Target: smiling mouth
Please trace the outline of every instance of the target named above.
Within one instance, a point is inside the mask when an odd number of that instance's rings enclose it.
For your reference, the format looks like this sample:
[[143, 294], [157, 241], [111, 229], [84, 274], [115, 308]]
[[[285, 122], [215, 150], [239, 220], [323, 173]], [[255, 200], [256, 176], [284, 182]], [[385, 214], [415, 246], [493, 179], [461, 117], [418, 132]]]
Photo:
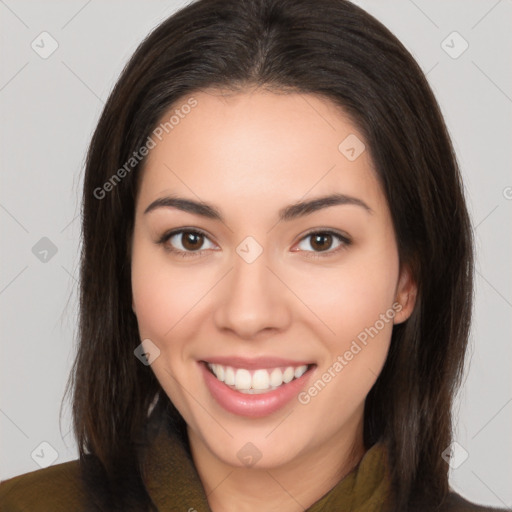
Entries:
[[235, 391], [246, 394], [261, 394], [273, 391], [301, 377], [315, 366], [314, 364], [280, 367], [265, 369], [266, 368], [252, 370], [205, 362], [204, 362], [209, 371], [216, 379]]

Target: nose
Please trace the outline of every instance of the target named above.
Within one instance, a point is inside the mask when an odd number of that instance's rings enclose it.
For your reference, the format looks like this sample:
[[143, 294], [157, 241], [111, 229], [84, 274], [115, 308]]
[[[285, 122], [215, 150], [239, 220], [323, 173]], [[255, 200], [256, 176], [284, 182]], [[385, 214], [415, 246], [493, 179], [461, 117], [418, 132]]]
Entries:
[[268, 266], [268, 261], [264, 253], [252, 263], [248, 263], [236, 254], [233, 261], [233, 268], [224, 279], [218, 291], [219, 297], [216, 302], [217, 306], [214, 315], [214, 320], [218, 329], [235, 333], [241, 339], [253, 340], [263, 332], [277, 332], [285, 329], [289, 326], [291, 319], [291, 313], [288, 302], [290, 294], [283, 283]]

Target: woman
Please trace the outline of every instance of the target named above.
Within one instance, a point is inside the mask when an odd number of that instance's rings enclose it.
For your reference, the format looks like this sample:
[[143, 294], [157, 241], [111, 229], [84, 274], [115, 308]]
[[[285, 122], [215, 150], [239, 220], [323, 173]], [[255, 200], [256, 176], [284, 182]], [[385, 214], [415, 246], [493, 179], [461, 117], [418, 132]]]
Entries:
[[470, 320], [472, 288], [472, 237], [457, 164], [437, 103], [419, 67], [397, 39], [375, 19], [346, 0], [201, 0], [186, 7], [161, 24], [138, 48], [109, 98], [90, 146], [84, 183], [79, 348], [72, 379], [74, 423], [81, 459], [4, 481], [0, 489], [1, 510], [210, 510], [351, 511], [491, 510], [471, 504], [448, 488], [448, 453], [452, 442], [451, 404], [462, 373]]

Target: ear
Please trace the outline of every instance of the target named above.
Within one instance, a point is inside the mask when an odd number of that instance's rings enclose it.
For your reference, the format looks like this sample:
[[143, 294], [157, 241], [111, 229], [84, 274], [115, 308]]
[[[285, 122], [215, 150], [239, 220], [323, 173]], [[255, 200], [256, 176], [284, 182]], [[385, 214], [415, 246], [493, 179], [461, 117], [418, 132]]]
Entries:
[[396, 305], [393, 306], [396, 312], [394, 319], [394, 324], [399, 324], [405, 322], [413, 312], [416, 301], [417, 293], [417, 285], [413, 278], [412, 273], [409, 267], [404, 265], [401, 270], [396, 292]]

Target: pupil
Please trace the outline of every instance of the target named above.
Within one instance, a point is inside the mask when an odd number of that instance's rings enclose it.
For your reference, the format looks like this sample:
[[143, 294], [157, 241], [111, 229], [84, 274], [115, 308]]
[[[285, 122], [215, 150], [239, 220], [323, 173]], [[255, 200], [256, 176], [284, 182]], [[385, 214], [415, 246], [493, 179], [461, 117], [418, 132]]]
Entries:
[[[331, 235], [327, 234], [318, 234], [314, 236], [313, 235], [313, 240], [312, 244], [313, 248], [320, 250], [324, 250], [329, 248], [331, 244], [330, 245], [331, 239]], [[329, 243], [326, 243], [326, 238]], [[314, 246], [317, 245], [317, 247]]]
[[194, 233], [187, 233], [184, 242], [182, 242], [184, 247], [188, 250], [194, 250], [201, 246], [201, 243], [202, 235]]

